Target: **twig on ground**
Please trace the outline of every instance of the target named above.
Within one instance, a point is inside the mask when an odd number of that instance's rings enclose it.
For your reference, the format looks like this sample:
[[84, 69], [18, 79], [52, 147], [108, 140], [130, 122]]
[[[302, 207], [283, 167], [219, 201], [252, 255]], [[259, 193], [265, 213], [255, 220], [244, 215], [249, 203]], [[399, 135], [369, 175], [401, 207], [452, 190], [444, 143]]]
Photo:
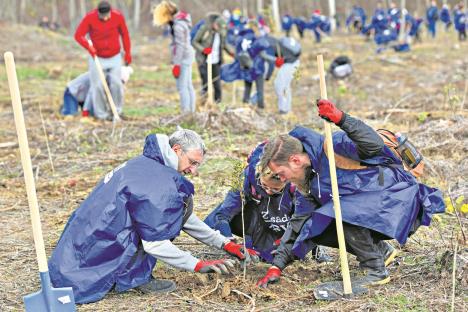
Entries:
[[460, 228], [463, 238], [464, 243], [466, 243], [466, 237], [464, 232], [462, 223], [460, 217], [458, 213], [457, 208], [451, 194], [451, 189], [449, 186], [448, 192], [449, 198], [452, 205], [454, 209], [455, 214], [457, 218], [457, 220], [460, 226]]
[[18, 146], [18, 143], [16, 142], [2, 142], [4, 143], [0, 143], [0, 148], [13, 148]]
[[251, 311], [255, 311], [255, 299], [253, 297], [246, 294], [238, 290], [234, 289], [232, 289], [231, 292], [233, 292], [243, 296], [249, 299], [252, 305]]
[[290, 302], [311, 297], [311, 294], [306, 294], [308, 295], [304, 295], [288, 299], [288, 300], [280, 302], [276, 304], [265, 307], [258, 309], [255, 310], [255, 312], [266, 311], [270, 311], [274, 308], [281, 306]]
[[[392, 108], [392, 110], [396, 109], [397, 107], [408, 99], [415, 95], [415, 94], [416, 93], [412, 92], [410, 93], [409, 93], [404, 96], [399, 100], [398, 100]], [[390, 111], [385, 117], [383, 121], [383, 124], [386, 124], [390, 116], [392, 115], [393, 111]]]
[[40, 103], [38, 103], [40, 119], [41, 119], [42, 126], [46, 143], [47, 150], [48, 152], [48, 156], [52, 171], [52, 173], [55, 173], [55, 170], [53, 162], [50, 148], [49, 143], [48, 136], [44, 121], [41, 108]]
[[205, 297], [215, 292], [218, 288], [220, 284], [221, 283], [219, 279], [217, 279], [216, 285], [213, 289], [206, 293], [202, 295], [198, 296], [193, 295], [196, 297], [196, 298], [200, 300]]
[[453, 264], [452, 277], [452, 291], [451, 310], [452, 312], [454, 311], [455, 303], [455, 295], [456, 277], [456, 264], [457, 258], [458, 240], [458, 236], [456, 239], [454, 250]]

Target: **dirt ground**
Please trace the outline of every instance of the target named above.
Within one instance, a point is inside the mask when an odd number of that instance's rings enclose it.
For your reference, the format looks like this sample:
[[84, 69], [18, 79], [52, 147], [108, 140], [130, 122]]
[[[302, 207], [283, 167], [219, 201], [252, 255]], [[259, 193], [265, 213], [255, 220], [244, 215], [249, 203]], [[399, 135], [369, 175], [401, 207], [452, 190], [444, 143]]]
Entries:
[[[68, 36], [22, 26], [12, 27], [0, 24], [0, 46], [15, 53], [16, 62], [36, 182], [47, 254], [51, 253], [69, 216], [93, 188], [101, 177], [114, 167], [141, 152], [146, 134], [154, 132], [171, 133], [177, 124], [197, 130], [203, 135], [209, 151], [198, 177], [193, 178], [196, 188], [195, 212], [203, 218], [225, 196], [236, 160], [244, 161], [248, 153], [256, 144], [272, 134], [286, 132], [298, 123], [322, 131], [322, 121], [317, 116], [314, 101], [320, 96], [315, 55], [323, 53], [327, 65], [338, 55], [347, 55], [353, 60], [354, 72], [348, 79], [338, 82], [327, 77], [328, 95], [341, 109], [361, 118], [373, 126], [405, 132], [425, 156], [426, 174], [423, 181], [444, 191], [444, 196], [458, 201], [460, 207], [468, 193], [468, 113], [467, 109], [468, 43], [459, 46], [454, 34], [440, 34], [439, 38], [414, 45], [411, 53], [397, 54], [390, 51], [375, 55], [375, 46], [356, 35], [338, 35], [318, 45], [314, 44], [310, 36], [304, 40], [300, 72], [293, 84], [294, 91], [293, 112], [286, 117], [278, 115], [272, 80], [266, 83], [266, 111], [260, 114], [240, 102], [243, 86], [237, 82], [235, 97], [233, 84], [224, 84], [223, 102], [217, 110], [200, 112], [188, 117], [179, 116], [178, 97], [168, 61], [168, 42], [158, 38], [134, 38], [134, 74], [126, 87], [125, 113], [128, 118], [113, 129], [112, 122], [85, 122], [80, 117], [64, 118], [58, 114], [66, 82], [87, 70], [86, 53]], [[312, 260], [297, 262], [286, 269], [281, 282], [265, 290], [258, 289], [253, 285], [269, 267], [265, 264], [249, 265], [245, 281], [240, 268], [231, 276], [204, 275], [178, 271], [159, 263], [154, 272], [155, 277], [177, 280], [177, 292], [166, 295], [146, 295], [133, 291], [109, 294], [97, 303], [77, 306], [79, 311], [315, 311], [445, 311], [450, 309], [452, 297], [452, 263], [456, 237], [461, 237], [460, 227], [468, 234], [466, 214], [458, 216], [452, 211], [435, 217], [431, 227], [423, 227], [403, 245], [397, 263], [390, 267], [392, 279], [388, 285], [371, 289], [367, 295], [334, 302], [320, 302], [314, 299], [312, 289], [321, 282], [340, 278], [339, 262], [335, 251], [331, 250], [336, 260], [332, 265], [319, 265]], [[0, 145], [0, 311], [23, 310], [22, 296], [40, 289], [28, 208], [18, 148]], [[16, 133], [4, 66], [0, 66], [0, 144], [17, 142]], [[467, 311], [467, 247], [460, 238], [458, 267], [455, 272], [455, 311]], [[223, 255], [182, 234], [174, 243], [201, 258], [215, 258]], [[357, 262], [350, 256], [351, 274], [358, 274]], [[201, 87], [195, 66], [194, 75], [196, 89]], [[53, 168], [49, 158], [47, 141], [50, 149]]]

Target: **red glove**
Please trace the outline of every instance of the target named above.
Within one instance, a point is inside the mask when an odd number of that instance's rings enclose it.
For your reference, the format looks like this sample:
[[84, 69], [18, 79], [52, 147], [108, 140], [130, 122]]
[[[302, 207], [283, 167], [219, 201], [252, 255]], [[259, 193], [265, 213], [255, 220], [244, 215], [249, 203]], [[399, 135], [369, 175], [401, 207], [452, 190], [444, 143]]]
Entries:
[[175, 78], [177, 79], [180, 75], [180, 65], [174, 65], [172, 69], [172, 73]]
[[274, 241], [274, 246], [279, 246], [281, 242], [281, 238]]
[[227, 267], [234, 268], [234, 261], [229, 259], [222, 259], [218, 260], [204, 261], [199, 261], [196, 265], [194, 270], [195, 272], [206, 273], [211, 273], [215, 272], [219, 274], [229, 274], [230, 272]]
[[344, 115], [344, 113], [340, 110], [330, 101], [322, 99], [318, 99], [317, 102], [319, 116], [324, 119], [333, 123], [338, 124], [340, 123]]
[[[234, 256], [235, 256], [241, 260], [245, 260], [245, 256], [243, 252], [243, 245], [237, 244], [231, 241], [229, 242], [223, 246], [223, 249], [230, 254]], [[248, 253], [253, 261], [256, 262], [259, 260], [258, 254], [255, 250], [247, 248]]]
[[285, 63], [283, 62], [285, 62], [283, 57], [277, 57], [275, 61], [275, 66], [279, 68], [280, 67]]
[[270, 267], [265, 276], [257, 282], [257, 286], [262, 288], [266, 288], [269, 283], [274, 283], [278, 281], [279, 281], [281, 275], [281, 271], [278, 267], [274, 266], [273, 266], [271, 267]]
[[132, 57], [130, 53], [125, 53], [125, 57], [124, 58], [126, 66], [130, 65], [132, 61]]
[[212, 47], [206, 47], [205, 49], [204, 47], [203, 54], [208, 55], [212, 53]]
[[95, 46], [90, 45], [88, 48], [88, 50], [90, 54], [93, 58], [97, 55], [97, 52], [95, 48], [93, 47]]

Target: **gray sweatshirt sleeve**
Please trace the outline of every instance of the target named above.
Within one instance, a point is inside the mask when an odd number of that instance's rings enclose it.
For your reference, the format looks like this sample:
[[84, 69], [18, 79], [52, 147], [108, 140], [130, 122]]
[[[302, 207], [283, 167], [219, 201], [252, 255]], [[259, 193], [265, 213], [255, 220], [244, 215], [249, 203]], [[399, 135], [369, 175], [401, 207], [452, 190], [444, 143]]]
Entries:
[[183, 229], [186, 233], [198, 240], [208, 245], [221, 249], [224, 242], [229, 241], [229, 239], [219, 233], [219, 231], [215, 231], [198, 218], [193, 212], [184, 225]]
[[188, 252], [181, 250], [176, 246], [169, 240], [157, 241], [148, 241], [142, 240], [143, 247], [146, 252], [151, 255], [157, 259], [162, 261], [174, 267], [185, 270], [189, 271], [194, 272], [195, 267], [199, 260], [193, 256]]
[[184, 51], [191, 48], [190, 44], [189, 46], [190, 40], [186, 37], [190, 36], [189, 32], [188, 27], [187, 27], [180, 23], [176, 22], [174, 25], [174, 47], [172, 63], [175, 65], [180, 65], [183, 61]]

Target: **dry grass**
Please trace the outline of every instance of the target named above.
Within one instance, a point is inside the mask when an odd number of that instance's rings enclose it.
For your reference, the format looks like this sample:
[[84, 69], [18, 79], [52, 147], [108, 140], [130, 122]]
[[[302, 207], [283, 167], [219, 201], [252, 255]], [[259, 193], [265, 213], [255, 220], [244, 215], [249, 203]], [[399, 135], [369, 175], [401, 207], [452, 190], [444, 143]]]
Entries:
[[[112, 124], [107, 122], [84, 123], [80, 118], [63, 119], [58, 113], [64, 86], [69, 79], [86, 69], [84, 53], [68, 39], [20, 26], [15, 33], [15, 38], [3, 38], [3, 46], [15, 52], [41, 211], [47, 254], [51, 252], [69, 216], [105, 173], [118, 164], [140, 153], [145, 135], [152, 131], [171, 132], [177, 123], [201, 131], [210, 150], [199, 177], [193, 178], [196, 186], [196, 212], [203, 217], [223, 198], [227, 188], [218, 181], [228, 178], [233, 165], [232, 158], [243, 160], [256, 143], [273, 133], [289, 131], [296, 122], [320, 129], [322, 122], [316, 116], [314, 101], [319, 95], [315, 57], [316, 53], [323, 53], [327, 64], [335, 57], [342, 54], [350, 56], [355, 65], [355, 74], [344, 82], [328, 81], [329, 96], [344, 110], [362, 118], [372, 125], [408, 132], [414, 143], [423, 151], [430, 166], [426, 182], [451, 192], [455, 196], [467, 194], [468, 163], [466, 158], [468, 146], [467, 111], [462, 109], [468, 65], [465, 45], [456, 49], [454, 37], [444, 37], [415, 46], [411, 53], [376, 55], [372, 46], [358, 37], [337, 37], [318, 46], [307, 39], [304, 43], [300, 80], [294, 82], [293, 114], [285, 118], [275, 114], [276, 106], [272, 83], [266, 85], [266, 112], [260, 115], [238, 104], [237, 111], [199, 113], [194, 117], [179, 117], [175, 84], [170, 74], [166, 41], [151, 43], [135, 40], [135, 75], [131, 78], [126, 95], [126, 111], [131, 120], [121, 123], [112, 134]], [[221, 277], [181, 272], [160, 264], [155, 270], [155, 276], [176, 279], [179, 289], [171, 295], [150, 296], [131, 291], [123, 294], [111, 293], [98, 303], [78, 306], [79, 311], [213, 311], [251, 310], [280, 311], [338, 311], [447, 311], [451, 301], [451, 269], [449, 252], [453, 250], [454, 234], [460, 228], [454, 215], [447, 214], [438, 219], [430, 228], [422, 228], [403, 248], [399, 265], [391, 266], [392, 282], [386, 286], [373, 289], [366, 296], [331, 303], [315, 302], [311, 290], [318, 282], [340, 278], [338, 262], [330, 266], [318, 265], [312, 261], [298, 262], [288, 268], [281, 282], [263, 291], [252, 286], [267, 269], [264, 263], [249, 268], [246, 282], [241, 279], [241, 268], [232, 276]], [[0, 148], [0, 222], [2, 226], [0, 250], [0, 311], [14, 311], [22, 309], [22, 296], [37, 290], [39, 283], [21, 167], [17, 148]], [[0, 143], [16, 141], [16, 137], [4, 68], [0, 65]], [[212, 258], [222, 255], [183, 235], [175, 243], [199, 257]], [[456, 311], [466, 310], [467, 289], [466, 262], [461, 261], [462, 266], [457, 273]], [[39, 102], [41, 106], [55, 169], [52, 174], [39, 115]], [[225, 87], [223, 109], [231, 106], [232, 86]], [[3, 34], [13, 34], [5, 25], [0, 25]], [[466, 259], [467, 253], [465, 244], [459, 254]], [[357, 272], [357, 263], [352, 259], [351, 270]], [[238, 100], [243, 86], [238, 83]], [[462, 216], [461, 222], [466, 229], [466, 218]]]

